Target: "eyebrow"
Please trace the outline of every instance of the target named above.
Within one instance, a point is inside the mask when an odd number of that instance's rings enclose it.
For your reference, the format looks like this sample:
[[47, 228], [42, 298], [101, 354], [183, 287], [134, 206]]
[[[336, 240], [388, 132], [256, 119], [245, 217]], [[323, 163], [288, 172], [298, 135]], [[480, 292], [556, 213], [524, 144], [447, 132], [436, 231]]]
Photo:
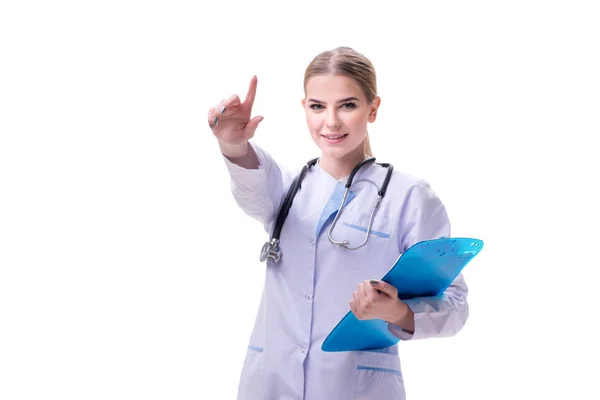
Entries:
[[[359, 99], [355, 97], [347, 97], [349, 98], [345, 98], [338, 101], [338, 103], [342, 103], [350, 101], [359, 101]], [[307, 101], [322, 104], [324, 104], [324, 102], [316, 99], [312, 99], [312, 98]]]

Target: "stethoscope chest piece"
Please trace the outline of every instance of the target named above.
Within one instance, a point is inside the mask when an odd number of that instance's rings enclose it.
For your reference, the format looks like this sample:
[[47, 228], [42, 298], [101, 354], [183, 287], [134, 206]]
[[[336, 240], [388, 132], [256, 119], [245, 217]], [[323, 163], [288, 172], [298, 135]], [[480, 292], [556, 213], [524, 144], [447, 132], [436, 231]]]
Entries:
[[261, 251], [260, 260], [262, 262], [266, 261], [268, 257], [269, 258], [276, 262], [280, 261], [281, 255], [281, 251], [279, 247], [279, 239], [273, 238], [270, 242], [266, 242], [263, 246]]

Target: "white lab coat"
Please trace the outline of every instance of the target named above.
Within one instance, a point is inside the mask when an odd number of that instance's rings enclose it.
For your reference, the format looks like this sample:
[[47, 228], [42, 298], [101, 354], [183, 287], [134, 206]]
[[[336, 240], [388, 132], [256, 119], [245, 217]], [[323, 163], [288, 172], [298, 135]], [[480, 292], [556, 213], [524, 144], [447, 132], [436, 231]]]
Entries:
[[[450, 226], [444, 206], [426, 182], [394, 170], [387, 192], [376, 215], [367, 245], [357, 250], [340, 249], [328, 241], [327, 232], [343, 196], [345, 179], [338, 181], [317, 165], [308, 171], [282, 229], [280, 245], [282, 257], [278, 264], [267, 261], [263, 292], [253, 331], [251, 335], [239, 385], [238, 400], [292, 400], [405, 399], [405, 391], [397, 345], [376, 351], [322, 352], [321, 346], [328, 334], [348, 311], [353, 291], [366, 279], [381, 279], [401, 254], [414, 243], [424, 240], [450, 236]], [[260, 169], [246, 170], [224, 159], [231, 177], [231, 188], [237, 204], [249, 215], [264, 224], [267, 233], [271, 235], [279, 207], [299, 169], [287, 172], [256, 144], [251, 143], [259, 158]], [[467, 287], [460, 274], [441, 298], [417, 298], [406, 301], [415, 314], [415, 332], [411, 336], [390, 323], [388, 328], [402, 340], [411, 340], [455, 335], [463, 326], [468, 316]], [[384, 180], [386, 169], [374, 164], [362, 168], [355, 177], [351, 195], [333, 232], [335, 240], [349, 239], [351, 246], [362, 243], [378, 190]]]

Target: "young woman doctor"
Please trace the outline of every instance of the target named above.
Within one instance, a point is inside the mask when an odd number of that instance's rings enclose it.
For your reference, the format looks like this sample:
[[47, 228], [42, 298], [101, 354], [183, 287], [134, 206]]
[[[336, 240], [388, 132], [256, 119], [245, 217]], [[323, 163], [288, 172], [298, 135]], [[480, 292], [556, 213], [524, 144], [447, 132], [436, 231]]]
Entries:
[[[366, 126], [375, 121], [380, 103], [376, 88], [376, 75], [372, 63], [361, 54], [346, 46], [316, 55], [306, 70], [304, 80], [305, 97], [302, 101], [309, 132], [322, 153], [317, 161], [307, 168], [279, 236], [278, 250], [281, 258], [268, 258], [264, 288], [254, 328], [251, 336], [239, 386], [238, 399], [306, 399], [310, 400], [387, 399], [405, 399], [405, 392], [397, 346], [371, 351], [324, 352], [320, 348], [328, 334], [350, 309], [358, 319], [379, 319], [387, 321], [390, 331], [403, 341], [455, 335], [462, 328], [468, 318], [467, 287], [462, 276], [458, 276], [441, 298], [415, 298], [401, 302], [394, 287], [376, 279], [382, 277], [405, 250], [419, 241], [450, 236], [450, 225], [444, 206], [426, 181], [393, 170], [386, 191], [372, 219], [371, 215], [390, 166], [368, 161], [355, 174], [345, 200], [345, 184], [357, 165], [372, 156]], [[286, 170], [255, 143], [250, 141], [263, 117], [250, 115], [257, 89], [257, 78], [253, 76], [244, 102], [235, 94], [209, 110], [208, 123], [216, 138], [231, 179], [231, 188], [237, 204], [250, 216], [261, 222], [269, 234], [273, 232], [280, 207], [299, 172]]]

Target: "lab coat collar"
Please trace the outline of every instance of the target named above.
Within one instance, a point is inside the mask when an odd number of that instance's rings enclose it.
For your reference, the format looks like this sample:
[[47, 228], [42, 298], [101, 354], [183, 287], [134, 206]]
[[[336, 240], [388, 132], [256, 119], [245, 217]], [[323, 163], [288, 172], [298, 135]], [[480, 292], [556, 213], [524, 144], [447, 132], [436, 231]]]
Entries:
[[[329, 184], [335, 184], [334, 189], [324, 208], [318, 223], [316, 233], [316, 238], [318, 238], [322, 231], [325, 225], [334, 219], [339, 209], [345, 190], [345, 186], [348, 176], [338, 181], [330, 174], [320, 167], [319, 160], [315, 166], [315, 168], [325, 181]], [[355, 181], [361, 178], [364, 174], [368, 174], [373, 167], [374, 163], [365, 166], [358, 171], [354, 178]], [[351, 188], [344, 204], [344, 207], [349, 204], [356, 195], [356, 194]], [[324, 187], [328, 187], [328, 185], [324, 185]]]
[[[332, 194], [324, 208], [318, 224], [316, 234], [316, 238], [318, 238], [323, 229], [324, 226], [333, 219], [339, 210], [340, 205], [345, 191], [345, 182], [338, 182]], [[344, 204], [344, 208], [348, 204], [354, 199], [355, 193], [351, 190], [349, 190], [348, 195]]]

